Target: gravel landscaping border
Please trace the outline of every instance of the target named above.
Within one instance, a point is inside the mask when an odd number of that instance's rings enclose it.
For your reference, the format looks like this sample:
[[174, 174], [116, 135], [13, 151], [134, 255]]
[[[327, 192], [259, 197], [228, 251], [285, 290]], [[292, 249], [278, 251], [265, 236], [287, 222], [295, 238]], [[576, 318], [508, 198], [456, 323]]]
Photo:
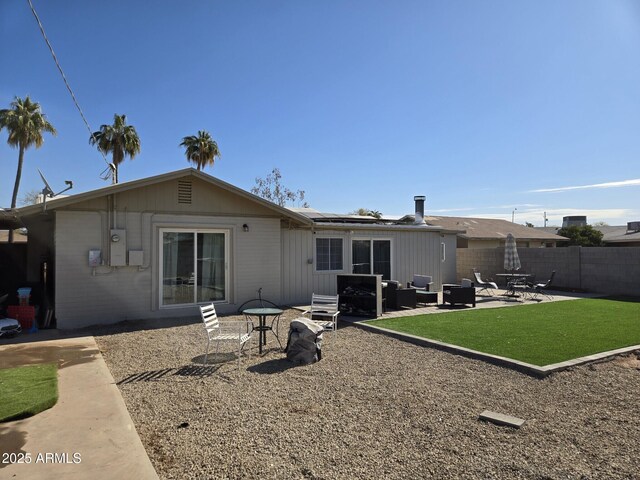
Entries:
[[[259, 356], [254, 341], [252, 359], [243, 356], [239, 373], [231, 348], [203, 368], [202, 362], [206, 341], [202, 324], [195, 318], [176, 321], [159, 320], [124, 324], [91, 330], [122, 393], [149, 456], [161, 478], [394, 479], [419, 478], [573, 478], [640, 479], [640, 462], [640, 358], [636, 353], [577, 367], [540, 379], [481, 361], [367, 332], [345, 324], [335, 335], [325, 334], [322, 361], [312, 365], [294, 366], [288, 362], [269, 332], [266, 354]], [[524, 419], [526, 423], [518, 430], [481, 421], [477, 418], [484, 409]], [[279, 335], [286, 340], [289, 321], [300, 313], [292, 310], [284, 313]]]

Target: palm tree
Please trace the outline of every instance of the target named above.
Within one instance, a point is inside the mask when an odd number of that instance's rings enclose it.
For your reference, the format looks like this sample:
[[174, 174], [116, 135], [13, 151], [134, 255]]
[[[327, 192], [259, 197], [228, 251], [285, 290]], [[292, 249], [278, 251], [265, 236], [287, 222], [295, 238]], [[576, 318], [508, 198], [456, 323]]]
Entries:
[[188, 161], [196, 164], [197, 168], [199, 171], [209, 165], [213, 166], [216, 158], [221, 158], [221, 154], [218, 148], [217, 142], [215, 141], [207, 131], [199, 131], [197, 136], [185, 136], [179, 146], [185, 147], [185, 154]]
[[32, 146], [37, 148], [41, 147], [44, 141], [43, 133], [46, 132], [56, 135], [56, 129], [46, 120], [46, 116], [42, 112], [39, 104], [31, 101], [28, 95], [23, 99], [16, 96], [10, 107], [12, 108], [0, 110], [0, 131], [5, 128], [8, 130], [8, 138], [7, 143], [13, 147], [17, 146], [19, 150], [18, 165], [11, 204], [12, 209], [16, 207], [17, 199], [21, 178], [25, 150]]
[[118, 167], [128, 155], [132, 160], [140, 151], [140, 140], [134, 127], [126, 124], [126, 115], [122, 115], [114, 114], [114, 125], [101, 125], [100, 130], [93, 133], [89, 140], [92, 145], [97, 145], [98, 149], [106, 153], [112, 152], [112, 184], [118, 184]]

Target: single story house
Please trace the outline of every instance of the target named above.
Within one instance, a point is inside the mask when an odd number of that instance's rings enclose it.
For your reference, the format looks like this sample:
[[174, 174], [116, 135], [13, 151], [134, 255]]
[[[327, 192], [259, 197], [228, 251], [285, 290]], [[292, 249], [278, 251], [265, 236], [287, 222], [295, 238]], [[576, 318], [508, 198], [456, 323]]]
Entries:
[[448, 279], [444, 266], [452, 265], [455, 278], [455, 239], [458, 231], [424, 224], [381, 224], [360, 219], [348, 223], [343, 221], [320, 221], [293, 209], [284, 208], [204, 173], [189, 168], [170, 173], [114, 185], [67, 197], [50, 199], [44, 204], [26, 206], [14, 211], [28, 230], [26, 278], [34, 284], [46, 278], [48, 303], [54, 305], [58, 328], [66, 329], [138, 319], [195, 315], [199, 303], [214, 302], [219, 313], [231, 313], [262, 289], [262, 297], [283, 305], [308, 304], [312, 293], [336, 294], [336, 275], [343, 273], [380, 273], [386, 278], [407, 282], [416, 274], [432, 275], [437, 288]]
[[[457, 236], [457, 248], [493, 248], [504, 247], [507, 235], [511, 233], [516, 239], [517, 246], [525, 248], [554, 248], [560, 242], [569, 240], [552, 232], [526, 226], [500, 219], [442, 216], [435, 216], [425, 215], [424, 219], [428, 225], [437, 226], [452, 230], [460, 230]], [[398, 221], [402, 222], [413, 222], [414, 215], [406, 215]]]

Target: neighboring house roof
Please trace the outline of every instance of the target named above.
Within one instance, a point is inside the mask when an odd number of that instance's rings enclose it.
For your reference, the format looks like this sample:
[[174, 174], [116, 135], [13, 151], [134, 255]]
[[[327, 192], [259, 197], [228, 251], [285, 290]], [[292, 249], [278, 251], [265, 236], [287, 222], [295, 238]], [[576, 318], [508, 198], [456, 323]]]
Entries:
[[[445, 228], [463, 230], [458, 236], [461, 238], [473, 240], [504, 240], [510, 232], [517, 240], [561, 241], [568, 240], [561, 236], [534, 228], [528, 227], [500, 219], [495, 219], [464, 217], [436, 216], [431, 216], [425, 215], [425, 220], [428, 225], [441, 226]], [[406, 215], [399, 220], [401, 221], [413, 221], [415, 215]]]
[[299, 208], [291, 207], [290, 210], [304, 215], [313, 220], [315, 228], [359, 230], [410, 230], [414, 231], [418, 229], [433, 231], [441, 233], [461, 233], [460, 229], [450, 229], [443, 226], [417, 225], [396, 220], [380, 218], [380, 219], [370, 216], [343, 214], [326, 213], [310, 208]]
[[[640, 231], [630, 231], [626, 225], [620, 226], [591, 226], [596, 230], [600, 231], [603, 235], [603, 243], [614, 243], [618, 244], [625, 243], [640, 243]], [[538, 230], [542, 230], [546, 232], [555, 233], [563, 227], [537, 227]]]
[[179, 170], [155, 176], [108, 186], [82, 193], [58, 198], [48, 199], [45, 204], [30, 205], [14, 210], [19, 217], [28, 216], [40, 212], [44, 209], [51, 210], [72, 205], [81, 202], [134, 189], [141, 188], [167, 181], [175, 180], [190, 176], [198, 178], [212, 185], [250, 200], [255, 202], [285, 217], [293, 219], [303, 224], [313, 224], [309, 218], [286, 208], [282, 207], [212, 176], [191, 168]]
[[17, 217], [14, 211], [9, 210], [0, 208], [0, 230], [6, 230], [15, 229], [23, 227], [22, 223], [20, 221]]

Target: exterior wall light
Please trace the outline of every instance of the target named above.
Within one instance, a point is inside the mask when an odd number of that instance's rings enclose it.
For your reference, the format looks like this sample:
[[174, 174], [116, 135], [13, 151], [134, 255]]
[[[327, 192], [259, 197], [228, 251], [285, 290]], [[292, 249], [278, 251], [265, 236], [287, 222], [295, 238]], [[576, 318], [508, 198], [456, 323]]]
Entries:
[[249, 230], [249, 226], [247, 224], [243, 224], [242, 228], [244, 232], [248, 232]]

